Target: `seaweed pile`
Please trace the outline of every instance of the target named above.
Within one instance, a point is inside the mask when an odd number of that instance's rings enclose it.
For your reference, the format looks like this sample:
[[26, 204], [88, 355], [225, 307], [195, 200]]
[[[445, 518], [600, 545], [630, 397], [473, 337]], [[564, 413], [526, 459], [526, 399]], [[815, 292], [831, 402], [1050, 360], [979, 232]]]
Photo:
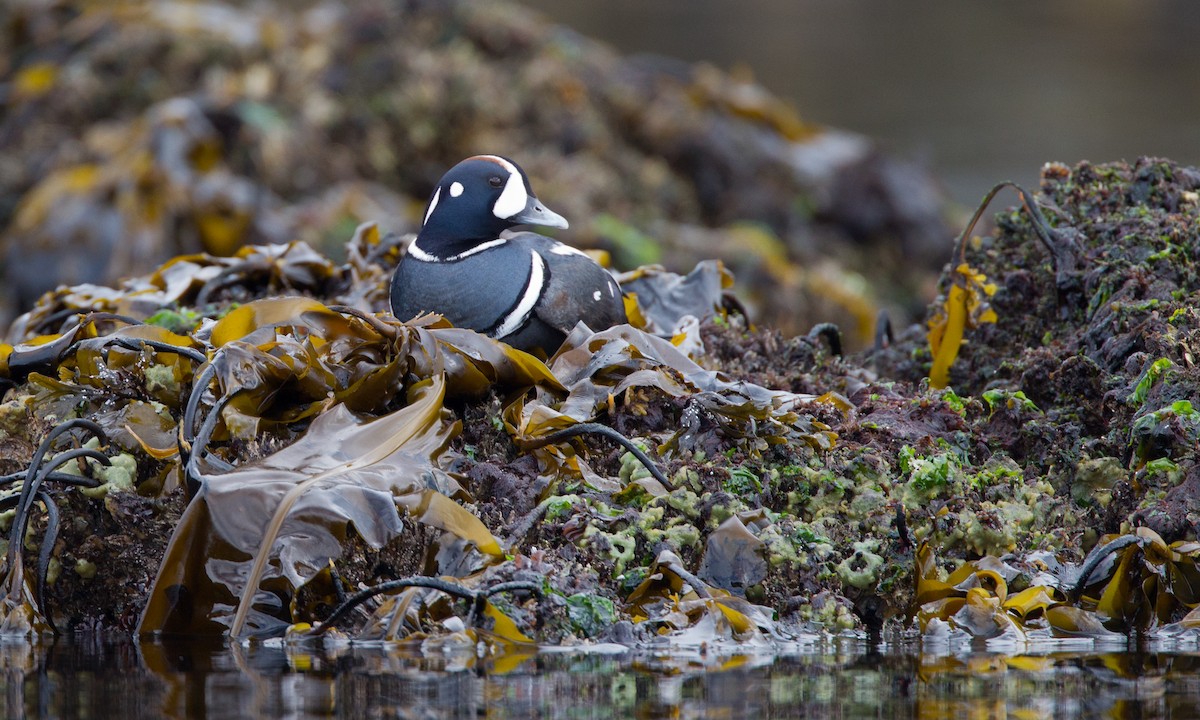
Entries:
[[[768, 642], [810, 631], [918, 629], [930, 638], [1065, 636], [1188, 632], [1200, 605], [1195, 524], [1200, 433], [1193, 349], [1199, 335], [1200, 171], [1146, 158], [1135, 164], [1046, 166], [1039, 194], [998, 215], [993, 236], [964, 238], [927, 322], [858, 355], [842, 355], [828, 327], [797, 337], [750, 326], [729, 294], [730, 277], [718, 263], [703, 263], [687, 278], [648, 267], [622, 275], [633, 324], [591, 334], [581, 327], [545, 362], [431, 316], [403, 325], [383, 314], [388, 273], [405, 241], [364, 225], [349, 239], [346, 262], [337, 265], [303, 244], [244, 248], [231, 258], [186, 255], [117, 288], [81, 286], [49, 293], [14, 326], [14, 344], [0, 348], [0, 370], [9, 385], [0, 413], [0, 463], [21, 488], [8, 501], [3, 620], [8, 633], [56, 628], [247, 635], [340, 633], [356, 638], [489, 643], [508, 649], [532, 642]], [[81, 428], [93, 438], [55, 456]], [[925, 379], [941, 364], [945, 379]]]

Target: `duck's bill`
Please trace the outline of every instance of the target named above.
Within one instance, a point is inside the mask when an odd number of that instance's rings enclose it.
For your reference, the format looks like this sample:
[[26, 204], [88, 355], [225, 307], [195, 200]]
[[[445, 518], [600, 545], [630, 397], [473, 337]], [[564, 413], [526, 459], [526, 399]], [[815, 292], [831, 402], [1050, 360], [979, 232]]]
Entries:
[[565, 229], [569, 227], [568, 221], [562, 216], [546, 208], [536, 197], [530, 196], [528, 202], [523, 210], [510, 218], [513, 223], [526, 224]]

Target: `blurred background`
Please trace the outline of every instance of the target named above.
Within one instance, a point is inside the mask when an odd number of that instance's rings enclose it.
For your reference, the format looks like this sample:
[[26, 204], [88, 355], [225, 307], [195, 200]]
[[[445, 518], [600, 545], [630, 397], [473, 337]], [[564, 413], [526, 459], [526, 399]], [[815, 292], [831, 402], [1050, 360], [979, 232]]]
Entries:
[[[965, 3], [937, 0], [910, 7], [879, 1], [531, 0], [526, 4], [464, 0], [276, 0], [7, 0], [0, 10], [0, 328], [37, 302], [39, 319], [8, 334], [13, 341], [89, 307], [149, 314], [159, 305], [208, 312], [191, 304], [247, 300], [229, 291], [196, 293], [182, 265], [151, 275], [169, 257], [193, 252], [226, 257], [248, 244], [303, 242], [339, 264], [356, 225], [369, 220], [402, 237], [415, 230], [429, 192], [444, 170], [468, 155], [484, 152], [510, 155], [528, 171], [541, 198], [572, 221], [561, 240], [607, 252], [616, 270], [654, 263], [683, 274], [704, 258], [720, 258], [738, 279], [735, 289], [755, 322], [794, 334], [827, 320], [840, 324], [852, 348], [871, 343], [877, 311], [885, 308], [898, 326], [921, 321], [958, 231], [987, 188], [1006, 178], [1033, 186], [1044, 163], [1107, 162], [1158, 154], [1189, 165], [1200, 161], [1200, 3], [1179, 0]], [[364, 311], [386, 308], [386, 285], [360, 293]], [[374, 278], [383, 283], [396, 255], [380, 253]], [[208, 259], [195, 266], [218, 275], [220, 262]]]
[[553, 18], [629, 53], [652, 53], [715, 64], [726, 69], [744, 66], [768, 89], [793, 102], [805, 119], [866, 134], [882, 141], [889, 149], [926, 162], [954, 200], [973, 206], [992, 185], [1005, 178], [1032, 186], [1043, 162], [1134, 160], [1145, 155], [1168, 157], [1190, 165], [1200, 160], [1200, 4], [1191, 0], [1016, 0], [998, 3], [935, 0], [913, 4], [871, 0], [613, 0], [527, 0]]

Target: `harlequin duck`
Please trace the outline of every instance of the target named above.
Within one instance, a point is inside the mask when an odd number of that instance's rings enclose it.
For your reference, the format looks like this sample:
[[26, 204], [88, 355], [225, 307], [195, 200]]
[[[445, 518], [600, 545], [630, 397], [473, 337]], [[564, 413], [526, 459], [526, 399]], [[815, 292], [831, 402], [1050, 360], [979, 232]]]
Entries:
[[601, 330], [627, 321], [621, 291], [613, 277], [583, 252], [542, 235], [526, 231], [508, 231], [513, 226], [526, 224], [568, 228], [565, 218], [547, 209], [535, 196], [525, 172], [509, 159], [490, 154], [467, 158], [447, 172], [434, 191], [425, 212], [423, 225], [393, 274], [390, 297], [393, 314], [404, 322], [424, 312], [439, 312], [457, 327], [474, 329], [523, 350], [552, 354], [581, 319], [592, 330]]

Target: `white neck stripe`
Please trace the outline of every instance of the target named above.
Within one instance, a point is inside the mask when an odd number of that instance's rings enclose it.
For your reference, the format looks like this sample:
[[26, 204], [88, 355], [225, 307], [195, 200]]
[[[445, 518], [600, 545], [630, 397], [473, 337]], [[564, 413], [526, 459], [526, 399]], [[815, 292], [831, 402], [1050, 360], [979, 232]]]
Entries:
[[531, 251], [531, 271], [528, 283], [520, 300], [516, 306], [500, 323], [492, 334], [496, 339], [501, 339], [515, 332], [526, 322], [542, 294], [544, 287], [544, 276], [545, 266], [544, 261], [538, 253]]
[[406, 252], [417, 259], [426, 262], [440, 262], [439, 258], [426, 252], [418, 246], [417, 242], [415, 239], [408, 247]]
[[504, 238], [498, 238], [493, 240], [482, 243], [454, 256], [447, 258], [448, 261], [455, 261], [482, 252], [491, 248], [503, 245], [508, 241]]
[[408, 253], [417, 259], [426, 262], [451, 262], [459, 260], [495, 247], [503, 245], [508, 242], [506, 238], [498, 238], [493, 240], [478, 244], [461, 253], [444, 258], [433, 255], [420, 248], [415, 239], [408, 247]]

